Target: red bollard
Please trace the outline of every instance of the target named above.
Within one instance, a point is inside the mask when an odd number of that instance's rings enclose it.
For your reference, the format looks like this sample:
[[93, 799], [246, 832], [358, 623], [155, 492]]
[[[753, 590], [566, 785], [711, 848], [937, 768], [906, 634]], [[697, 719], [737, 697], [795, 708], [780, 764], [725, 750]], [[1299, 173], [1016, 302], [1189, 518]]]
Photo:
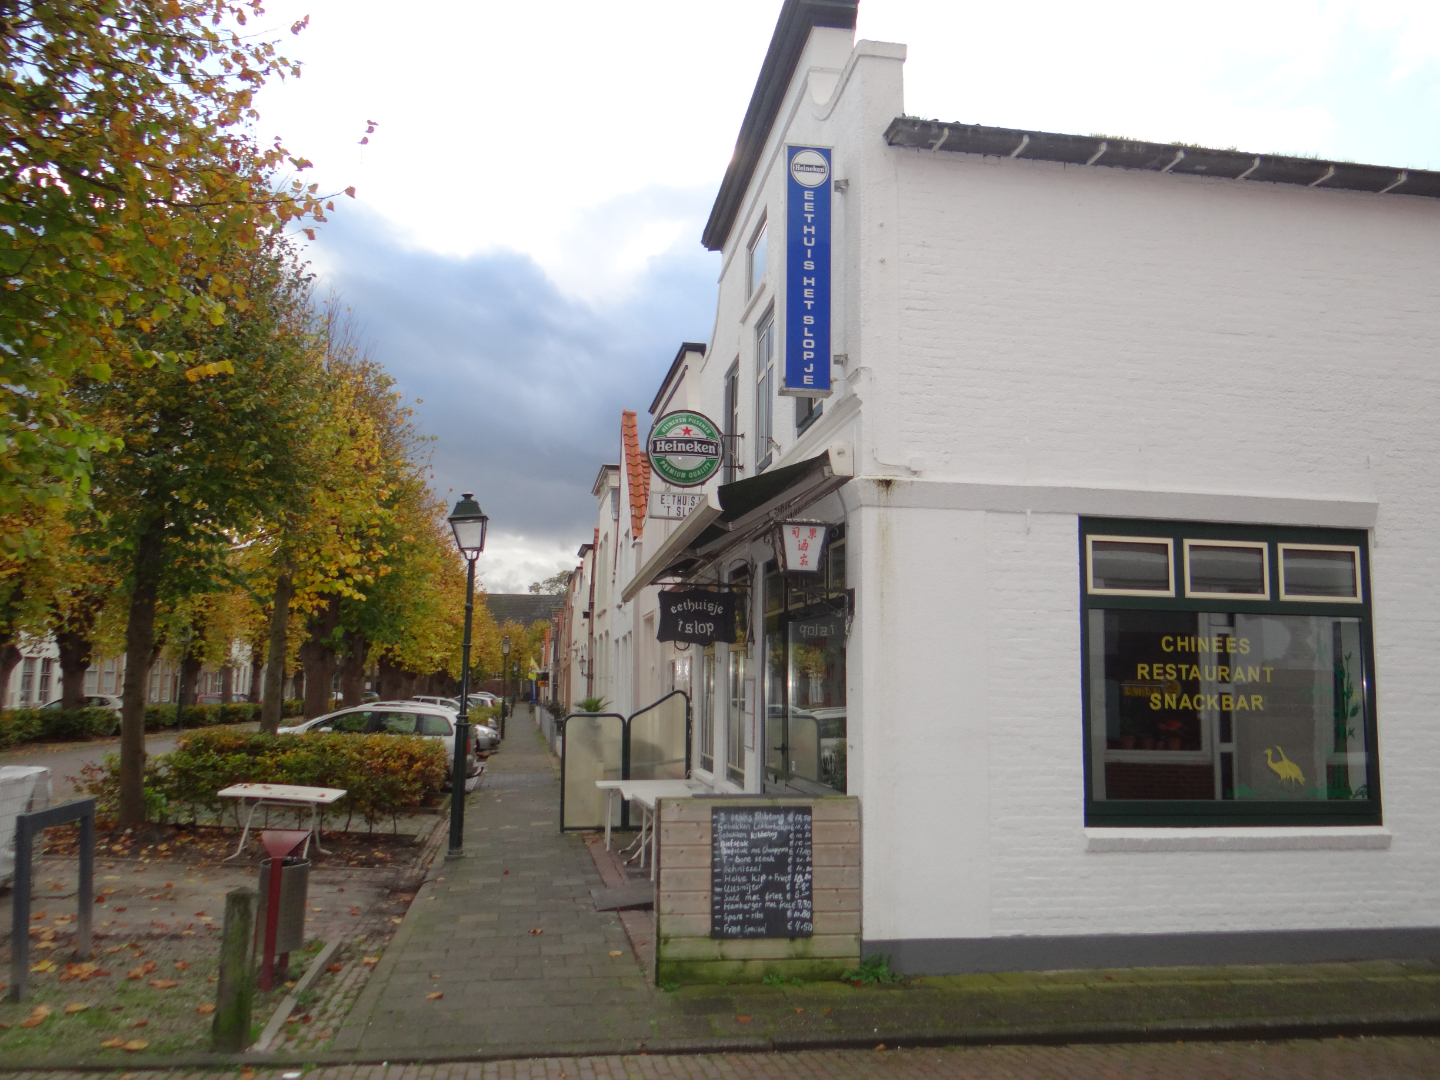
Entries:
[[273, 988], [274, 980], [275, 954], [284, 858], [310, 836], [308, 830], [266, 830], [261, 833], [262, 843], [271, 858], [268, 901], [266, 907], [266, 924], [264, 934], [264, 944], [258, 984], [261, 990], [268, 991]]

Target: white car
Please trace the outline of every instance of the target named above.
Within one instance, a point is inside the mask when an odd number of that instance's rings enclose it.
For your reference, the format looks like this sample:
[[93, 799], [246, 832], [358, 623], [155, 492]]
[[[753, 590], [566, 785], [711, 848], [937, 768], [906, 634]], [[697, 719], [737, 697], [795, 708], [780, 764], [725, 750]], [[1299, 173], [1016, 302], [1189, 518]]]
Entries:
[[[417, 701], [402, 702], [376, 702], [334, 712], [294, 725], [278, 728], [278, 734], [334, 733], [415, 735], [438, 738], [444, 744], [447, 763], [453, 762], [455, 713], [444, 707]], [[477, 746], [483, 747], [483, 741], [478, 736], [482, 728], [472, 728], [473, 741], [467, 756], [467, 775], [474, 776], [482, 770], [475, 752]]]
[[[81, 699], [81, 708], [102, 708], [111, 710], [117, 716], [113, 731], [109, 734], [120, 734], [120, 716], [124, 705], [120, 696], [101, 694], [84, 695]], [[43, 710], [62, 710], [62, 699], [56, 699], [40, 707]]]

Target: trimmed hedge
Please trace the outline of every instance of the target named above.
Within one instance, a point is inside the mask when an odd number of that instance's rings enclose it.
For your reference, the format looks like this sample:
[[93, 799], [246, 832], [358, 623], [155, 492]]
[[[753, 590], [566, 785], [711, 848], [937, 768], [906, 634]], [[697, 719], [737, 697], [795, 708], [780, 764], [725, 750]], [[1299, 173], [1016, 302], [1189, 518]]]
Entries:
[[[449, 774], [444, 746], [439, 739], [412, 736], [317, 734], [275, 736], [229, 730], [201, 730], [183, 734], [172, 752], [148, 761], [145, 776], [147, 815], [154, 821], [178, 820], [187, 814], [192, 822], [202, 810], [218, 814], [238, 807], [236, 801], [216, 797], [219, 790], [236, 783], [267, 783], [342, 788], [349, 793], [326, 810], [327, 815], [346, 815], [346, 830], [357, 815], [373, 830], [376, 823], [424, 802], [428, 796], [439, 791]], [[104, 765], [91, 764], [82, 769], [80, 788], [97, 799], [97, 818], [113, 822], [118, 808], [118, 755], [107, 755]]]
[[[105, 708], [86, 708], [78, 710], [13, 709], [0, 712], [0, 750], [30, 742], [81, 739], [110, 735], [118, 729], [119, 720], [115, 713]], [[261, 705], [247, 702], [185, 706], [184, 727], [199, 728], [259, 720]], [[177, 706], [173, 704], [153, 704], [146, 707], [145, 730], [151, 732], [175, 727]], [[294, 700], [283, 702], [282, 717], [302, 716], [303, 701]]]

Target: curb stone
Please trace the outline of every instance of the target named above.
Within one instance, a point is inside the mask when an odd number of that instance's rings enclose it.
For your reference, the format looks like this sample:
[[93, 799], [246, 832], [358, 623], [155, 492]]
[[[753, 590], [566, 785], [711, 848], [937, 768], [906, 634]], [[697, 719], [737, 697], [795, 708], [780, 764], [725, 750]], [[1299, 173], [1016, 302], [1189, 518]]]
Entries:
[[[840, 1033], [782, 1037], [742, 1037], [678, 1040], [648, 1040], [623, 1045], [617, 1042], [500, 1044], [475, 1053], [357, 1052], [318, 1052], [284, 1057], [285, 1067], [378, 1064], [411, 1065], [441, 1062], [478, 1062], [565, 1057], [592, 1057], [643, 1054], [689, 1055], [871, 1049], [880, 1040], [890, 1049], [964, 1046], [1107, 1044], [1186, 1041], [1203, 1042], [1274, 1041], [1344, 1037], [1440, 1036], [1440, 1012], [1407, 1015], [1369, 1016], [1359, 1014], [1322, 1018], [1239, 1019], [1227, 1021], [1184, 1021], [1143, 1024], [1111, 1023], [1035, 1025], [993, 1029], [969, 1027], [893, 1030], [855, 1034]], [[71, 1062], [8, 1060], [0, 1063], [0, 1073], [40, 1072], [110, 1072], [149, 1069], [189, 1069], [248, 1065], [277, 1067], [282, 1064], [272, 1053], [252, 1051], [236, 1055], [209, 1054], [128, 1056], [123, 1059]]]

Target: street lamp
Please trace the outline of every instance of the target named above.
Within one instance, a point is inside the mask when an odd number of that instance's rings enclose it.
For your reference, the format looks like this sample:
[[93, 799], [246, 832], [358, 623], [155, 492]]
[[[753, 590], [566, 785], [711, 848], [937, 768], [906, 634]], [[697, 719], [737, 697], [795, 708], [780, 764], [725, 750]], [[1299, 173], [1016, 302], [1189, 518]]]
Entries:
[[503, 741], [505, 735], [505, 725], [508, 702], [509, 671], [508, 658], [511, 648], [510, 636], [506, 635], [502, 639], [501, 645], [502, 657], [502, 692], [500, 718], [501, 726], [500, 733]]
[[463, 857], [463, 837], [466, 766], [470, 741], [470, 725], [468, 719], [469, 674], [472, 628], [475, 563], [484, 546], [488, 520], [471, 493], [464, 493], [448, 520], [454, 534], [457, 546], [467, 563], [467, 584], [462, 659], [460, 710], [457, 718], [451, 790], [451, 813], [448, 860]]

